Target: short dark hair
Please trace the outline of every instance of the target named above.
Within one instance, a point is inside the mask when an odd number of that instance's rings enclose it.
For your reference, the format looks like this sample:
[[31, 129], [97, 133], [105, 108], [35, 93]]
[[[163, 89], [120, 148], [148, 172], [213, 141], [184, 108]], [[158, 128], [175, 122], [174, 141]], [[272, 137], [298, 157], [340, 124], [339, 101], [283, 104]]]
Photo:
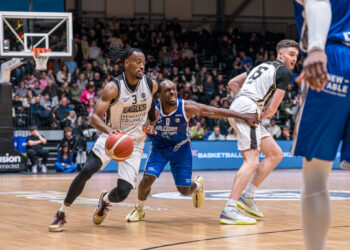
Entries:
[[299, 46], [297, 42], [293, 40], [288, 39], [284, 39], [279, 42], [278, 43], [276, 47], [277, 54], [278, 52], [278, 51], [284, 48], [294, 47], [295, 48], [299, 49]]
[[33, 125], [28, 128], [30, 129], [28, 130], [33, 131], [37, 129], [37, 126], [35, 125]]

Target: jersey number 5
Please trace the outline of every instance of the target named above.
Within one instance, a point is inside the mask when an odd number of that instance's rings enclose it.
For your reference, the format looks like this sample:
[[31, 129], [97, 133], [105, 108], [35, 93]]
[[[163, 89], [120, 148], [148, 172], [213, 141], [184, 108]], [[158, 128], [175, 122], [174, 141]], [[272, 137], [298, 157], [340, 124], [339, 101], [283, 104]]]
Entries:
[[260, 77], [263, 72], [264, 69], [264, 71], [268, 70], [268, 67], [262, 66], [260, 66], [254, 73], [251, 77], [248, 78], [254, 80], [255, 80]]

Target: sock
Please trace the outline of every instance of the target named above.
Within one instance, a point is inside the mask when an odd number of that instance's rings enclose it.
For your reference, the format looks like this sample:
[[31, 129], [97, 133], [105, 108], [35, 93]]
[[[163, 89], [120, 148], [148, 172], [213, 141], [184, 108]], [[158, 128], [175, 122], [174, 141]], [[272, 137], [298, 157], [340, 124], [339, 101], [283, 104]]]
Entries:
[[141, 209], [145, 208], [144, 207], [145, 201], [138, 200], [138, 207]]
[[229, 199], [228, 199], [227, 203], [224, 209], [225, 212], [227, 212], [231, 210], [233, 209], [231, 208], [237, 208], [237, 200]]
[[109, 199], [109, 193], [106, 193], [103, 198], [103, 201], [106, 203], [111, 203], [111, 201]]
[[249, 182], [244, 192], [244, 197], [249, 199], [253, 199], [256, 191], [257, 189], [258, 188], [254, 185], [250, 183]]
[[201, 183], [196, 181], [193, 182], [196, 184], [195, 192], [197, 192], [201, 187]]
[[60, 212], [64, 212], [65, 213], [69, 208], [69, 206], [66, 206], [63, 202], [59, 210]]

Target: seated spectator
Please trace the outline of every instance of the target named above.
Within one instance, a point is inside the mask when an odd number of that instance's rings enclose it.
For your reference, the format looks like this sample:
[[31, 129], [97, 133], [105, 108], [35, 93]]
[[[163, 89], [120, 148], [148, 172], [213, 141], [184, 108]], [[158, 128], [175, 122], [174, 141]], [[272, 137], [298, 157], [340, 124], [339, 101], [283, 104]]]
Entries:
[[54, 110], [55, 118], [59, 121], [61, 128], [64, 128], [65, 124], [65, 122], [69, 114], [69, 112], [71, 109], [68, 105], [68, 100], [65, 96], [63, 99], [62, 97], [61, 104]]
[[26, 96], [23, 97], [23, 107], [25, 108], [29, 108], [31, 104], [34, 104], [35, 103], [35, 99], [33, 93], [33, 91], [29, 89]]
[[30, 89], [33, 91], [34, 96], [41, 95], [42, 91], [44, 91], [40, 88], [40, 84], [39, 81], [35, 81], [34, 83], [34, 87]]
[[270, 125], [267, 129], [270, 134], [275, 138], [273, 139], [277, 139], [279, 138], [281, 134], [281, 130], [279, 126], [275, 124], [277, 123], [276, 122], [275, 119], [271, 119], [270, 124]]
[[66, 83], [66, 81], [70, 83], [71, 81], [71, 75], [68, 70], [68, 67], [65, 65], [64, 64], [61, 68], [61, 69], [57, 74], [57, 81], [59, 86], [61, 86], [65, 81]]
[[196, 80], [193, 74], [190, 69], [190, 67], [186, 67], [185, 70], [184, 74], [182, 74], [182, 80], [183, 82], [187, 82], [191, 84], [192, 87], [196, 82]]
[[89, 81], [85, 78], [85, 74], [84, 73], [80, 73], [79, 75], [79, 79], [77, 80], [77, 84], [80, 89], [83, 90], [85, 89], [86, 85], [88, 82]]
[[49, 93], [50, 97], [51, 99], [52, 97], [52, 99], [56, 97], [57, 99], [58, 97], [58, 87], [53, 81], [49, 80], [48, 79], [48, 84], [45, 88], [42, 93], [42, 95], [45, 95], [45, 93]]
[[282, 133], [278, 139], [281, 140], [292, 140], [292, 137], [290, 132], [290, 128], [287, 126], [285, 126], [284, 128], [283, 126]]
[[50, 69], [49, 68], [47, 75], [47, 80], [51, 80], [52, 82], [56, 83], [56, 78], [54, 74], [54, 71]]
[[59, 97], [63, 97], [61, 96], [63, 95], [69, 99], [70, 100], [71, 100], [70, 91], [68, 82], [64, 82], [58, 90], [58, 93]]
[[19, 95], [17, 94], [15, 94], [15, 95], [12, 102], [13, 108], [15, 109], [16, 113], [21, 112], [23, 109], [23, 102], [19, 99]]
[[31, 124], [35, 124], [40, 127], [46, 126], [48, 121], [52, 123], [52, 121], [50, 118], [50, 111], [44, 108], [40, 103], [40, 96], [36, 96], [35, 99], [35, 103], [33, 104], [31, 104], [30, 108], [32, 117], [31, 118]]
[[88, 117], [91, 117], [92, 113], [93, 115], [95, 105], [95, 101], [94, 99], [90, 99], [89, 101], [89, 105], [87, 109], [88, 115]]
[[94, 84], [93, 82], [89, 82], [86, 86], [86, 87], [82, 93], [80, 97], [80, 99], [83, 104], [87, 105], [89, 104], [89, 100], [94, 99], [95, 97], [94, 88]]
[[70, 109], [69, 114], [66, 120], [66, 126], [65, 124], [66, 128], [68, 126], [72, 128], [73, 128], [73, 134], [76, 134], [76, 131], [78, 127], [78, 119], [76, 114], [74, 110], [71, 110]]
[[54, 165], [56, 172], [70, 173], [75, 171], [77, 168], [77, 164], [73, 164], [73, 157], [72, 153], [69, 152], [69, 147], [68, 143], [65, 143], [62, 148], [58, 153], [57, 158], [57, 160]]
[[42, 173], [47, 173], [47, 169], [46, 165], [49, 153], [48, 151], [44, 149], [43, 144], [44, 146], [47, 142], [47, 141], [39, 132], [36, 126], [31, 126], [30, 129], [31, 135], [27, 137], [27, 142], [28, 148], [27, 155], [32, 165], [32, 172], [33, 174], [37, 173], [38, 169], [38, 162], [40, 156], [42, 158], [41, 169]]
[[231, 127], [227, 130], [229, 130], [229, 134], [226, 136], [226, 140], [232, 141], [236, 141], [237, 139], [237, 132]]
[[22, 81], [21, 80], [19, 88], [17, 88], [15, 94], [19, 96], [19, 99], [21, 99], [25, 96], [27, 95], [28, 90], [25, 86], [24, 82]]
[[190, 83], [186, 83], [184, 88], [182, 88], [179, 92], [179, 96], [181, 99], [188, 100], [192, 100], [192, 96], [191, 85]]
[[196, 122], [196, 124], [192, 126], [190, 130], [191, 134], [191, 139], [194, 140], [203, 140], [204, 136], [204, 131], [203, 127], [202, 127], [200, 122]]
[[76, 142], [76, 138], [73, 135], [73, 128], [68, 126], [64, 128], [64, 137], [60, 142], [58, 146], [58, 151], [61, 151], [65, 143], [66, 144], [67, 144], [69, 148], [69, 152], [72, 153], [73, 153]]
[[41, 74], [41, 76], [39, 80], [40, 84], [40, 89], [44, 90], [48, 84], [48, 80], [47, 76], [46, 71], [43, 71]]
[[58, 101], [56, 97], [55, 100], [52, 100], [50, 97], [49, 93], [47, 92], [41, 97], [40, 104], [40, 105], [44, 107], [45, 109], [50, 111], [54, 108], [55, 108], [58, 103]]
[[91, 42], [91, 46], [89, 48], [89, 59], [91, 60], [95, 60], [98, 56], [100, 52], [100, 48], [97, 46], [97, 42], [94, 40]]
[[215, 128], [214, 126], [214, 129], [212, 133], [208, 138], [208, 140], [215, 141], [221, 140], [225, 140], [225, 136], [224, 136], [220, 133], [220, 129], [217, 125]]

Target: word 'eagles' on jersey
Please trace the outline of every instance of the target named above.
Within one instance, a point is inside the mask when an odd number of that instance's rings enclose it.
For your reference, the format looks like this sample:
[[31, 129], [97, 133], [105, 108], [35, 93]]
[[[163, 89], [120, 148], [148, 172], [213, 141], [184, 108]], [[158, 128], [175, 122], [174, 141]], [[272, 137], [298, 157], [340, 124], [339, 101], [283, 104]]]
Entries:
[[108, 110], [107, 111], [107, 115], [106, 124], [113, 129], [120, 130], [130, 135], [135, 136], [143, 136], [142, 127], [147, 119], [148, 113], [151, 107], [153, 95], [152, 94], [152, 89], [153, 85], [152, 80], [148, 77], [144, 75], [139, 81], [137, 85], [134, 90], [132, 90], [126, 79], [125, 74], [123, 73], [113, 80], [117, 86], [119, 90], [118, 97], [112, 101]]

